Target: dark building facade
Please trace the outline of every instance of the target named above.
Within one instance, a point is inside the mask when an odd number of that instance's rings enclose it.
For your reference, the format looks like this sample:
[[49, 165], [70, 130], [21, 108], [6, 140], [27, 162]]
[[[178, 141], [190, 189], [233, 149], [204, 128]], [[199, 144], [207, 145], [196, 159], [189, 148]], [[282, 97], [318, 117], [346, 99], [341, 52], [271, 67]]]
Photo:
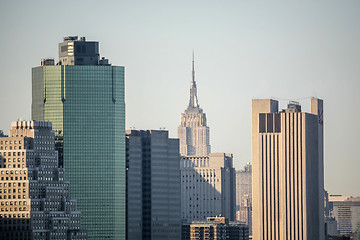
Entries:
[[131, 240], [136, 239], [142, 240], [159, 239], [168, 239], [176, 240], [181, 238], [180, 192], [180, 176], [179, 163], [180, 159], [179, 150], [179, 139], [169, 139], [167, 131], [155, 130], [130, 130], [126, 132], [126, 158], [127, 180], [127, 239]]

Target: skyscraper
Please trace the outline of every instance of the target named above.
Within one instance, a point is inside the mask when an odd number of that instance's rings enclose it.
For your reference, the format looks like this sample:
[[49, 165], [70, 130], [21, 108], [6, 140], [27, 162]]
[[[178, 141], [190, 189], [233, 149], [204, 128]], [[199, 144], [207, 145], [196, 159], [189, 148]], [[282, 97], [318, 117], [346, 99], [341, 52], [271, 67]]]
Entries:
[[181, 236], [180, 194], [179, 145], [178, 139], [169, 139], [167, 131], [149, 130], [129, 130], [126, 133], [127, 160], [126, 158], [127, 172], [127, 239], [145, 240], [158, 239], [179, 240]]
[[248, 162], [244, 167], [244, 169], [236, 171], [236, 210], [237, 208], [236, 215], [236, 220], [242, 222], [246, 223], [249, 227], [249, 231], [251, 236], [252, 218], [252, 165]]
[[0, 137], [0, 203], [1, 207], [0, 216], [0, 239], [40, 239], [50, 239], [69, 240], [74, 239], [81, 240], [86, 239], [86, 232], [82, 231], [80, 227], [80, 220], [81, 214], [77, 209], [77, 203], [75, 199], [71, 199], [69, 192], [70, 184], [64, 177], [65, 173], [64, 169], [58, 167], [58, 163], [57, 152], [54, 148], [54, 134], [51, 123], [47, 122], [25, 121], [12, 122], [12, 127], [8, 137], [4, 136]]
[[253, 198], [253, 238], [258, 240], [277, 239], [281, 240], [286, 239], [323, 240], [325, 235], [324, 226], [324, 199], [323, 148], [323, 100], [312, 98], [310, 113], [301, 112], [301, 107], [299, 103], [292, 101], [288, 104], [288, 108], [280, 112], [278, 110], [278, 102], [270, 99], [258, 99], [252, 100], [252, 142]]
[[98, 42], [90, 42], [76, 36], [64, 38], [64, 42], [59, 44], [59, 61], [56, 66], [53, 59], [43, 60], [41, 66], [32, 69], [32, 119], [40, 121], [49, 121], [53, 123], [56, 148], [59, 152], [60, 166], [64, 166], [67, 172], [67, 177], [71, 183], [71, 195], [77, 199], [79, 209], [82, 213], [82, 224], [88, 232], [88, 239], [125, 239], [125, 121], [124, 82], [124, 67], [116, 66], [111, 66], [105, 58], [100, 59], [98, 46]]
[[183, 156], [180, 163], [181, 177], [181, 214], [183, 221], [190, 223], [195, 220], [206, 220], [207, 217], [222, 216], [227, 218], [231, 221], [235, 221], [236, 200], [235, 187], [235, 170], [233, 167], [233, 154], [217, 153], [212, 153], [207, 156]]
[[190, 156], [194, 155], [199, 156], [205, 156], [209, 154], [211, 150], [210, 147], [210, 137], [209, 128], [207, 125], [206, 115], [200, 107], [197, 96], [197, 88], [195, 78], [194, 61], [194, 57], [193, 55], [192, 68], [192, 79], [190, 87], [190, 97], [189, 104], [185, 112], [181, 114], [181, 122], [178, 128], [178, 137], [180, 141], [180, 154]]

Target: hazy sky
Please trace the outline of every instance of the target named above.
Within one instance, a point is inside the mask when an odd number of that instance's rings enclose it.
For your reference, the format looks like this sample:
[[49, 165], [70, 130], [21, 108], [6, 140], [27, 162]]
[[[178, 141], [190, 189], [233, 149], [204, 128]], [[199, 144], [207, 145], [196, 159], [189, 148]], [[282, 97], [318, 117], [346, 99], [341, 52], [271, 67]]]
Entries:
[[288, 99], [302, 99], [303, 110], [308, 111], [308, 97], [315, 96], [324, 100], [325, 152], [325, 186], [330, 194], [343, 194], [360, 196], [360, 139], [360, 102], [359, 98], [360, 80], [360, 1], [164, 1], [64, 1], [2, 1], [0, 8], [0, 95], [0, 128], [7, 133], [11, 122], [19, 118], [30, 119], [31, 99], [31, 68], [39, 65], [42, 58], [58, 58], [58, 44], [66, 34], [84, 36], [89, 40], [99, 40], [101, 55], [109, 58], [113, 65], [123, 65], [126, 69], [127, 128], [154, 129], [165, 127], [170, 131], [170, 136], [176, 137], [181, 114], [188, 104], [191, 75], [191, 53], [195, 49], [195, 63], [199, 102], [207, 114], [212, 152], [226, 152], [234, 154], [236, 168], [240, 170], [246, 162], [251, 161], [251, 98], [272, 98], [283, 99], [280, 106], [285, 107]]

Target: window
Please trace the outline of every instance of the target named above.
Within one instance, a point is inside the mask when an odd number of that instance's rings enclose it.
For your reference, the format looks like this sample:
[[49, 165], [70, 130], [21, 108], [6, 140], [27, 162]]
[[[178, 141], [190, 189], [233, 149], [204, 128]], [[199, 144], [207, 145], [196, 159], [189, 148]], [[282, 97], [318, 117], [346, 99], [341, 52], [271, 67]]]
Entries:
[[273, 132], [273, 115], [272, 113], [268, 113], [267, 116], [267, 132], [269, 133]]
[[266, 127], [265, 123], [266, 125], [265, 121], [266, 123], [265, 116], [267, 116], [263, 113], [259, 114], [259, 132], [261, 133], [265, 133], [266, 131]]
[[280, 131], [281, 133], [281, 115], [278, 113], [276, 113], [275, 116], [275, 132], [279, 133]]

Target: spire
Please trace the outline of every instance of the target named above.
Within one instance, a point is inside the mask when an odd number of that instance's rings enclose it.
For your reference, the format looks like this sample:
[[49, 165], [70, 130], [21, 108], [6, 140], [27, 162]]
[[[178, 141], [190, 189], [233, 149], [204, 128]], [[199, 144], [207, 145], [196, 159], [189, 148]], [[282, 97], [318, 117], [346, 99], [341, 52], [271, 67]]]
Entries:
[[190, 87], [190, 96], [189, 107], [194, 108], [198, 108], [199, 106], [197, 96], [197, 89], [195, 79], [194, 59], [194, 52], [193, 50], [192, 61], [192, 79]]
[[193, 49], [192, 56], [192, 82], [196, 85], [195, 81], [195, 77], [194, 62], [194, 51]]

